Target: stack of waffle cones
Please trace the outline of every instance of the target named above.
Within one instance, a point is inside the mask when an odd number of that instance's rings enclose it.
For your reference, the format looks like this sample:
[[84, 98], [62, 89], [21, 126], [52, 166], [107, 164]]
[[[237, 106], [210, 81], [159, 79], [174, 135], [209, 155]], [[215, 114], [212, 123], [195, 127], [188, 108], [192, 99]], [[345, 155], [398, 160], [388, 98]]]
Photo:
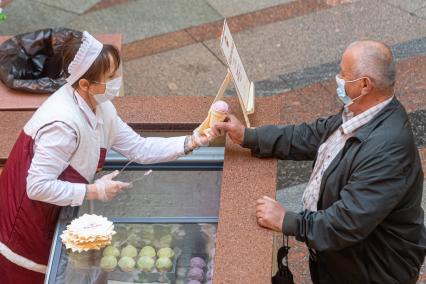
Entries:
[[107, 218], [101, 216], [84, 214], [84, 215], [77, 219], [73, 220], [61, 236], [62, 241], [65, 245], [67, 249], [70, 249], [74, 252], [79, 252], [93, 250], [98, 250], [110, 244], [111, 244], [112, 237], [115, 233], [113, 223], [107, 220]]

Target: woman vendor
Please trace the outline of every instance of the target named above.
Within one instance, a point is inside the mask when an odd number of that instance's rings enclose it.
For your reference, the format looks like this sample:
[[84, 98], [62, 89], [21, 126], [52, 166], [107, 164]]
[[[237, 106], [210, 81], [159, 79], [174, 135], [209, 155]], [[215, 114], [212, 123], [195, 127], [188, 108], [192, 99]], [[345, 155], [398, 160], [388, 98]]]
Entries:
[[111, 100], [118, 95], [123, 80], [119, 73], [120, 59], [118, 50], [112, 45], [103, 45], [87, 32], [83, 32], [81, 37], [72, 38], [64, 45], [63, 56], [63, 68], [68, 71], [67, 83], [47, 99], [23, 128], [10, 154], [0, 178], [0, 283], [43, 283], [55, 225], [62, 206], [80, 206], [85, 199], [107, 201], [112, 199], [130, 184], [113, 179], [118, 175], [117, 171], [104, 176], [93, 182], [96, 171], [103, 166], [107, 152], [111, 149], [138, 163], [156, 163], [174, 160], [190, 152], [197, 147], [207, 145], [209, 140], [215, 138], [214, 132], [209, 138], [195, 131], [191, 136], [164, 138], [144, 138], [136, 133], [120, 119]]

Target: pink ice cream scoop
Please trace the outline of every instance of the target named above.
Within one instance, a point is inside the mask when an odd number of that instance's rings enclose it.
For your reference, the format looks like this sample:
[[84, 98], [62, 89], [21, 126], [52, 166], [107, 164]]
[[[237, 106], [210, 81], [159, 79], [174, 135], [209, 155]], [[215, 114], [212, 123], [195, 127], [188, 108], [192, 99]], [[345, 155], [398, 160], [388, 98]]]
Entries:
[[212, 104], [211, 109], [218, 112], [227, 113], [229, 112], [229, 106], [225, 101], [219, 100]]

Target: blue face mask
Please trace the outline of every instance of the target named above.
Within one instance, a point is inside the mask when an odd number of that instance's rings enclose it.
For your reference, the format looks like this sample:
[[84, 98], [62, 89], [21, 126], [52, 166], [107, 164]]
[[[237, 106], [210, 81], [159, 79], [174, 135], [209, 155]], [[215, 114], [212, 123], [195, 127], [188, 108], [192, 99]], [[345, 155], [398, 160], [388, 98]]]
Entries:
[[364, 77], [359, 78], [354, 80], [346, 81], [343, 79], [338, 76], [340, 75], [336, 75], [336, 77], [337, 89], [336, 89], [338, 97], [343, 103], [345, 107], [347, 107], [352, 104], [353, 104], [354, 101], [358, 99], [364, 95], [361, 95], [353, 99], [352, 99], [346, 94], [345, 87], [345, 83], [349, 83], [357, 81], [364, 78]]

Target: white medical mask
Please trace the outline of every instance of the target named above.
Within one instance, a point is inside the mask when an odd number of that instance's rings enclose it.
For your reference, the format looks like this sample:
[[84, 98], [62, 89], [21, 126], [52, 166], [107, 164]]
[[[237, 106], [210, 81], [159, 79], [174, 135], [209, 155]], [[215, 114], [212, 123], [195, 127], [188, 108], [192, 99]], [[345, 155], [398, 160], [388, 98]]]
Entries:
[[106, 83], [94, 81], [96, 83], [100, 84], [104, 84], [106, 85], [105, 92], [102, 94], [94, 94], [94, 98], [98, 104], [99, 104], [103, 103], [107, 101], [111, 101], [117, 96], [118, 96], [121, 86], [122, 82], [122, 76], [115, 78], [106, 82]]
[[353, 99], [352, 99], [346, 94], [345, 87], [345, 83], [349, 83], [357, 81], [364, 78], [364, 77], [348, 81], [346, 81], [343, 79], [338, 76], [340, 75], [336, 75], [336, 77], [337, 89], [336, 89], [338, 97], [343, 103], [345, 107], [347, 107], [354, 103], [356, 100], [363, 96], [362, 94], [359, 96]]
[[106, 102], [109, 101], [106, 97], [105, 94], [93, 94], [93, 96], [95, 100], [98, 105]]

